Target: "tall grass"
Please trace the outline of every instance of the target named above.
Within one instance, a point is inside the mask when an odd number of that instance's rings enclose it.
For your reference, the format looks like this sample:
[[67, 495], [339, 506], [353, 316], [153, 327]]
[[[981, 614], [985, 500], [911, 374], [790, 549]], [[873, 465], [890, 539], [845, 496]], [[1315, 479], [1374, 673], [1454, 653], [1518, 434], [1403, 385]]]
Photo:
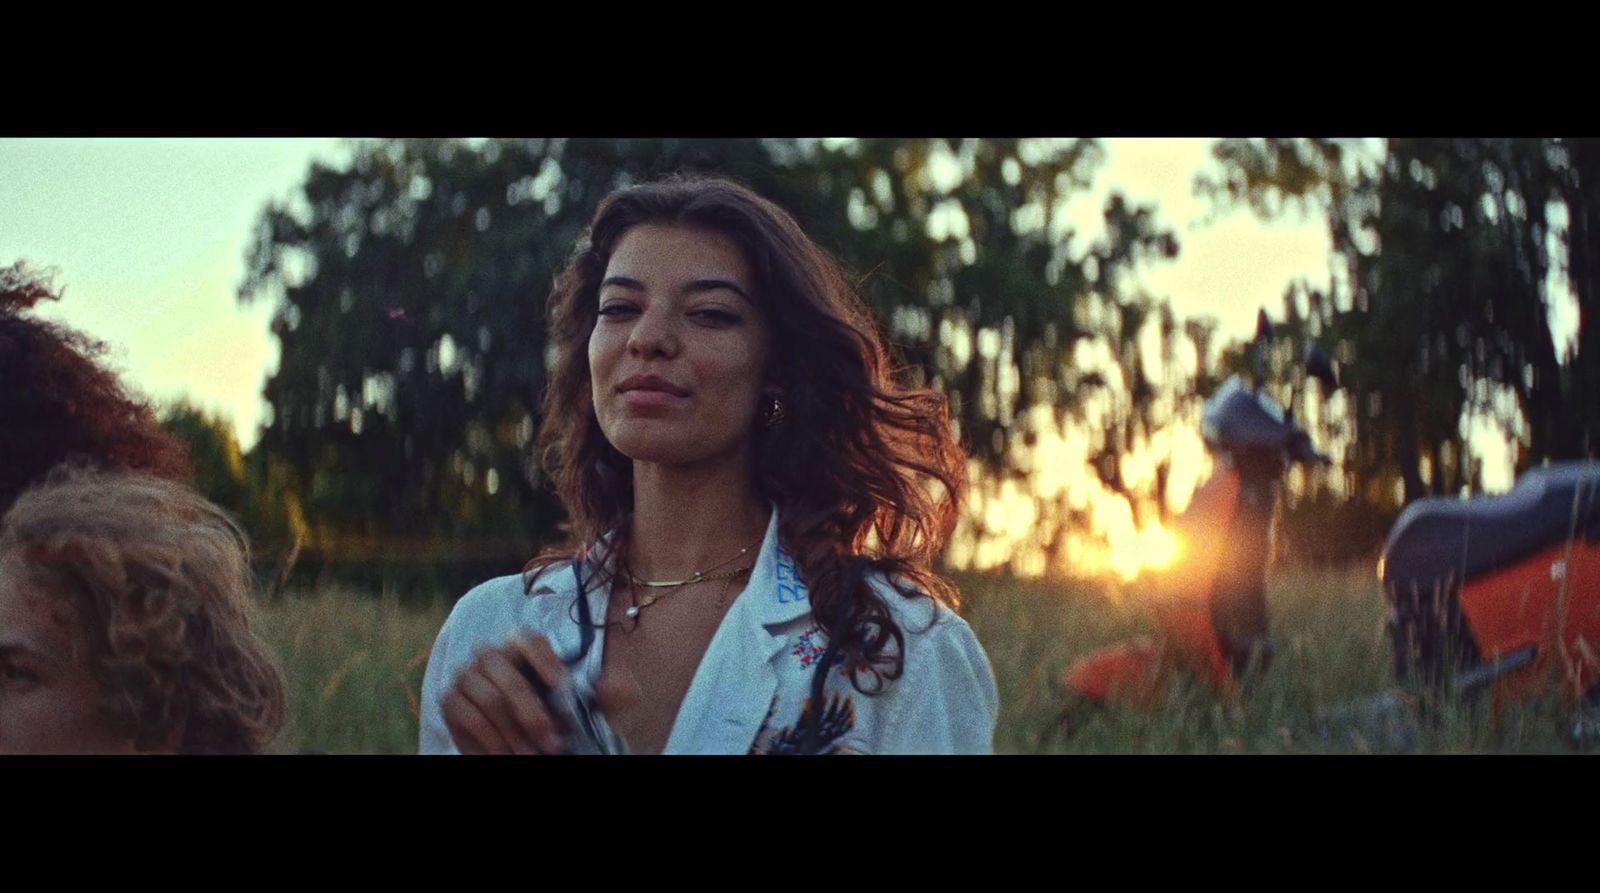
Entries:
[[1063, 584], [975, 577], [960, 580], [970, 603], [969, 619], [995, 670], [1002, 702], [995, 749], [1002, 753], [1375, 753], [1573, 752], [1566, 735], [1572, 713], [1553, 699], [1495, 709], [1491, 697], [1467, 703], [1444, 699], [1393, 698], [1381, 704], [1376, 696], [1396, 693], [1392, 652], [1384, 622], [1384, 604], [1374, 573], [1362, 568], [1344, 572], [1289, 572], [1269, 581], [1268, 591], [1276, 653], [1268, 670], [1249, 679], [1233, 697], [1218, 698], [1201, 685], [1175, 680], [1161, 709], [1151, 711], [1120, 704], [1081, 712], [1061, 724], [1064, 699], [1056, 681], [1073, 660], [1101, 646], [1152, 630], [1136, 585]]
[[[1571, 712], [1552, 701], [1502, 708], [1497, 717], [1488, 698], [1467, 706], [1442, 700], [1419, 722], [1413, 709], [1382, 712], [1377, 723], [1351, 705], [1393, 688], [1392, 657], [1383, 622], [1384, 606], [1370, 568], [1344, 572], [1288, 572], [1270, 581], [1268, 595], [1277, 649], [1271, 667], [1228, 699], [1177, 681], [1161, 710], [1114, 706], [1076, 716], [1069, 735], [1058, 722], [1064, 703], [1055, 681], [1074, 659], [1094, 649], [1151, 629], [1136, 586], [1052, 582], [966, 574], [957, 579], [966, 600], [964, 612], [991, 659], [1002, 702], [995, 743], [999, 753], [1360, 753], [1399, 750], [1429, 753], [1572, 752], [1564, 735]], [[432, 641], [449, 608], [444, 599], [418, 605], [368, 593], [329, 589], [289, 594], [263, 610], [263, 630], [283, 664], [288, 681], [290, 722], [278, 750], [341, 753], [412, 753], [417, 742], [416, 698]]]
[[292, 591], [262, 611], [262, 632], [279, 658], [287, 681], [288, 721], [275, 750], [383, 754], [415, 752], [417, 744], [417, 697], [432, 642], [449, 609], [443, 601], [420, 605], [403, 604], [392, 595], [384, 596], [329, 588], [310, 593]]

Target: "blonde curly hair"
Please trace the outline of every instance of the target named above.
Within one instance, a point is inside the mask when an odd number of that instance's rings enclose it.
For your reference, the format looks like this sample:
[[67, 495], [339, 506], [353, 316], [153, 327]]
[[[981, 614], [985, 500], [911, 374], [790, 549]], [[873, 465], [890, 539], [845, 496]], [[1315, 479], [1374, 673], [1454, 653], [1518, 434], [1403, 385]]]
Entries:
[[244, 754], [264, 751], [280, 729], [284, 714], [284, 685], [275, 662], [253, 631], [254, 583], [250, 572], [248, 542], [239, 526], [223, 511], [185, 486], [149, 476], [72, 467], [53, 471], [44, 482], [24, 493], [0, 522], [0, 554], [38, 592], [72, 601], [89, 647], [89, 665], [103, 692], [101, 708], [119, 731], [131, 737], [140, 749], [155, 749], [176, 740], [179, 754]]

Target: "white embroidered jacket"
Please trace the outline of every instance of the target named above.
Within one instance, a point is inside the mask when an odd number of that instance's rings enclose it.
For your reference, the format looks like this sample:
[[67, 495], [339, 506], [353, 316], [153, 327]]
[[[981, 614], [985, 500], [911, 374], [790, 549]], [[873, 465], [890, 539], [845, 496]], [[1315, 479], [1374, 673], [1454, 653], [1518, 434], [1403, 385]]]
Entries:
[[[807, 587], [797, 578], [794, 562], [777, 541], [777, 515], [774, 511], [748, 586], [729, 608], [692, 679], [665, 746], [664, 753], [717, 754], [781, 752], [796, 741], [812, 691], [813, 672], [828, 643], [810, 615]], [[835, 663], [826, 682], [821, 751], [898, 754], [990, 753], [999, 708], [996, 684], [987, 658], [965, 620], [927, 598], [906, 599], [881, 578], [873, 578], [904, 635], [904, 672], [872, 697], [855, 691], [841, 665]], [[498, 578], [475, 587], [459, 601], [439, 633], [423, 680], [420, 722], [420, 753], [458, 753], [440, 713], [440, 703], [459, 669], [472, 660], [478, 648], [498, 645], [525, 629], [545, 636], [560, 655], [577, 653], [580, 631], [574, 620], [575, 576], [567, 564], [542, 574], [531, 596], [524, 593], [521, 575]], [[576, 671], [592, 681], [600, 672], [605, 632], [599, 629], [594, 644]], [[590, 592], [591, 616], [604, 617], [606, 592]]]

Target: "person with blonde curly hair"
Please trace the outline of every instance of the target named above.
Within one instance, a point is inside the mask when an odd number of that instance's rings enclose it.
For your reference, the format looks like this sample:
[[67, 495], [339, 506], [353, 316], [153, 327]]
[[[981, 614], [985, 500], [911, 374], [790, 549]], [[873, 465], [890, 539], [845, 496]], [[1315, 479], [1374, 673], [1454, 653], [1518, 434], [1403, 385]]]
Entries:
[[276, 664], [252, 629], [253, 595], [246, 537], [227, 514], [185, 486], [148, 475], [104, 472], [79, 467], [60, 469], [20, 496], [0, 521], [0, 753], [86, 753], [251, 754], [266, 750], [284, 721], [284, 687]]

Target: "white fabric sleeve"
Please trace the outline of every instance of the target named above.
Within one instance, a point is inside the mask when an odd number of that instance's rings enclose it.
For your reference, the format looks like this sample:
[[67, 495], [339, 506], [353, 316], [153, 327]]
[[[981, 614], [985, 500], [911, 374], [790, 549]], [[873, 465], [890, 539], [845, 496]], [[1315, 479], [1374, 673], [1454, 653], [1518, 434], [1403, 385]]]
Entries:
[[989, 660], [966, 622], [948, 609], [941, 608], [932, 629], [903, 629], [907, 640], [904, 672], [890, 698], [878, 752], [892, 754], [991, 754], [999, 707], [997, 687]]
[[452, 657], [452, 625], [458, 618], [460, 607], [459, 602], [444, 623], [437, 637], [430, 655], [421, 688], [419, 715], [419, 754], [460, 754], [441, 714], [441, 702], [459, 667], [459, 661]]
[[485, 647], [502, 645], [524, 629], [523, 611], [528, 604], [520, 573], [489, 580], [473, 588], [458, 601], [441, 627], [429, 658], [422, 685], [419, 709], [419, 754], [460, 754], [442, 716], [441, 705], [459, 673]]

